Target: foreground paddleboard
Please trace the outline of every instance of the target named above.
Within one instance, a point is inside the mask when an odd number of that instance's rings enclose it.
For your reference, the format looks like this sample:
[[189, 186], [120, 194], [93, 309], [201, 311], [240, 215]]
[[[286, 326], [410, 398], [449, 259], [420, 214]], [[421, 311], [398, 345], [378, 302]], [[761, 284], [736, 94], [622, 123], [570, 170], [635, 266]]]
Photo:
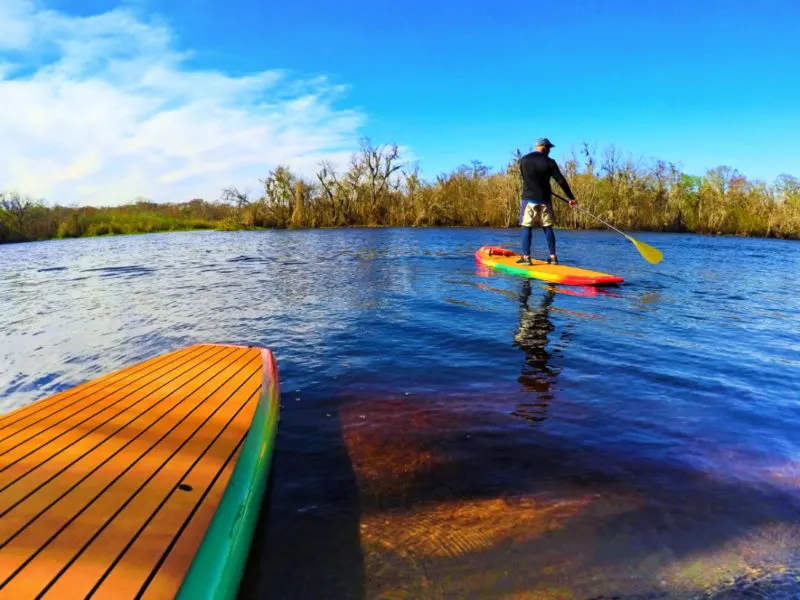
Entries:
[[278, 371], [271, 351], [262, 348], [203, 344], [166, 354], [99, 378], [0, 416], [0, 597], [18, 600], [37, 598], [59, 599], [78, 598], [234, 598], [237, 594], [270, 470], [279, 410]]
[[623, 278], [615, 275], [564, 265], [551, 265], [543, 261], [532, 259], [532, 265], [524, 265], [516, 263], [521, 257], [510, 250], [497, 246], [483, 246], [475, 254], [477, 262], [501, 271], [521, 275], [559, 284], [570, 285], [587, 285], [592, 286], [611, 285], [623, 282]]

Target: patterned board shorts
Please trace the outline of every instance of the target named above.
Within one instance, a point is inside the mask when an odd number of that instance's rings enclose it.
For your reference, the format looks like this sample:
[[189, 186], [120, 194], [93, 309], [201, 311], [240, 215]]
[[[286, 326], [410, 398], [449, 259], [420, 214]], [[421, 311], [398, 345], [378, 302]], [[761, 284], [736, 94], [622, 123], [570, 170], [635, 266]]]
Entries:
[[520, 225], [526, 227], [531, 227], [539, 225], [543, 227], [550, 227], [554, 225], [555, 219], [554, 211], [551, 203], [536, 203], [528, 201], [523, 201], [525, 206], [521, 207], [520, 218]]

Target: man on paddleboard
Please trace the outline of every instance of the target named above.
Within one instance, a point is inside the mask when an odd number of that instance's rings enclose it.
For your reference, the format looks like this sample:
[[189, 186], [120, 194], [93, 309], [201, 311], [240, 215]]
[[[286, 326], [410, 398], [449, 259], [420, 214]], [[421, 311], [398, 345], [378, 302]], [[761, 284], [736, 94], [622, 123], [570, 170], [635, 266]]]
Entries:
[[533, 225], [540, 224], [545, 233], [549, 251], [548, 264], [557, 264], [555, 236], [553, 228], [555, 218], [552, 203], [551, 178], [555, 179], [569, 199], [570, 208], [576, 205], [574, 196], [556, 161], [549, 157], [550, 149], [555, 146], [546, 138], [541, 138], [537, 140], [535, 151], [521, 157], [519, 165], [523, 181], [519, 219], [519, 223], [522, 227], [522, 256], [516, 263], [523, 264], [531, 264], [530, 253]]

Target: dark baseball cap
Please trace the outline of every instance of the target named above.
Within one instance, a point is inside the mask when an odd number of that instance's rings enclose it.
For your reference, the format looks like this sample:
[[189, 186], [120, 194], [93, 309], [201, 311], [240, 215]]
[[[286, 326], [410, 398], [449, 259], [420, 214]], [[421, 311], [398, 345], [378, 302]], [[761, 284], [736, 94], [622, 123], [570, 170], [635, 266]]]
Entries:
[[548, 138], [544, 137], [543, 138], [539, 138], [536, 143], [537, 146], [552, 147], [556, 147], [552, 144]]

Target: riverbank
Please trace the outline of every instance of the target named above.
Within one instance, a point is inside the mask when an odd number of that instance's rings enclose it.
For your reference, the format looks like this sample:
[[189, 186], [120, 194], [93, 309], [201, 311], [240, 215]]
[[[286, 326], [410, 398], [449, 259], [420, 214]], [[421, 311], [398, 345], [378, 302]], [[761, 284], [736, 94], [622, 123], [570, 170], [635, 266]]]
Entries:
[[[182, 203], [157, 203], [145, 199], [119, 207], [53, 207], [19, 193], [0, 193], [0, 243], [75, 237], [204, 229], [240, 230], [258, 228], [402, 227], [513, 227], [517, 225], [521, 184], [517, 162], [522, 153], [518, 150], [507, 166], [495, 172], [477, 160], [431, 181], [423, 181], [416, 166], [401, 162], [396, 146], [377, 147], [365, 142], [352, 157], [348, 171], [339, 172], [331, 164], [322, 164], [313, 178], [307, 180], [283, 166], [273, 169], [265, 179], [263, 195], [255, 198], [231, 185], [215, 200], [196, 199]], [[749, 179], [734, 168], [719, 165], [701, 177], [683, 173], [676, 164], [660, 160], [646, 161], [624, 156], [612, 146], [599, 156], [587, 145], [560, 166], [581, 206], [619, 228], [631, 232], [679, 232], [763, 238], [800, 239], [800, 180], [790, 175], [780, 175], [773, 184]], [[556, 222], [568, 230], [603, 229], [605, 225], [555, 199]]]
[[[228, 222], [212, 223], [194, 223], [188, 224], [180, 222], [167, 228], [144, 228], [137, 230], [123, 230], [112, 224], [96, 227], [80, 235], [57, 235], [50, 237], [0, 239], [0, 245], [25, 243], [39, 241], [51, 241], [74, 238], [100, 238], [165, 233], [184, 233], [194, 231], [258, 231], [287, 229], [298, 230], [372, 229], [396, 229], [401, 228], [430, 229], [444, 227], [448, 229], [476, 229], [492, 225], [380, 225], [358, 224], [333, 226], [329, 225], [312, 227], [306, 226], [272, 227], [236, 225]], [[739, 233], [679, 230], [625, 229], [626, 233], [634, 235], [641, 233], [681, 233], [719, 237], [734, 237], [764, 239], [800, 240], [800, 232], [783, 235], [756, 235]], [[582, 227], [567, 227], [556, 225], [555, 229], [560, 231], [603, 230], [607, 228], [599, 224], [594, 226]], [[518, 225], [514, 224], [504, 228], [517, 229]]]
[[[89, 233], [77, 236], [56, 236], [47, 238], [29, 239], [17, 239], [0, 241], [0, 245], [11, 244], [20, 244], [41, 241], [53, 241], [76, 238], [101, 238], [152, 234], [183, 233], [195, 231], [260, 231], [286, 229], [299, 230], [371, 229], [399, 229], [403, 228], [432, 229], [442, 227], [428, 225], [418, 226], [358, 225], [278, 228], [274, 227], [242, 226], [236, 227], [210, 224], [206, 226], [188, 226], [165, 229], [130, 231], [114, 231], [113, 227], [102, 233]], [[800, 235], [792, 234], [784, 236], [768, 235], [753, 235], [723, 232], [666, 231], [642, 230], [630, 229], [625, 232], [634, 235], [641, 233], [680, 233], [711, 236], [716, 237], [734, 237], [760, 239], [780, 239], [794, 241], [800, 241]], [[596, 227], [589, 227], [575, 228], [556, 226], [555, 229], [561, 231], [577, 231], [600, 230], [606, 229], [602, 226]], [[445, 225], [447, 229], [477, 229], [483, 226]], [[510, 225], [509, 229], [519, 227]]]

